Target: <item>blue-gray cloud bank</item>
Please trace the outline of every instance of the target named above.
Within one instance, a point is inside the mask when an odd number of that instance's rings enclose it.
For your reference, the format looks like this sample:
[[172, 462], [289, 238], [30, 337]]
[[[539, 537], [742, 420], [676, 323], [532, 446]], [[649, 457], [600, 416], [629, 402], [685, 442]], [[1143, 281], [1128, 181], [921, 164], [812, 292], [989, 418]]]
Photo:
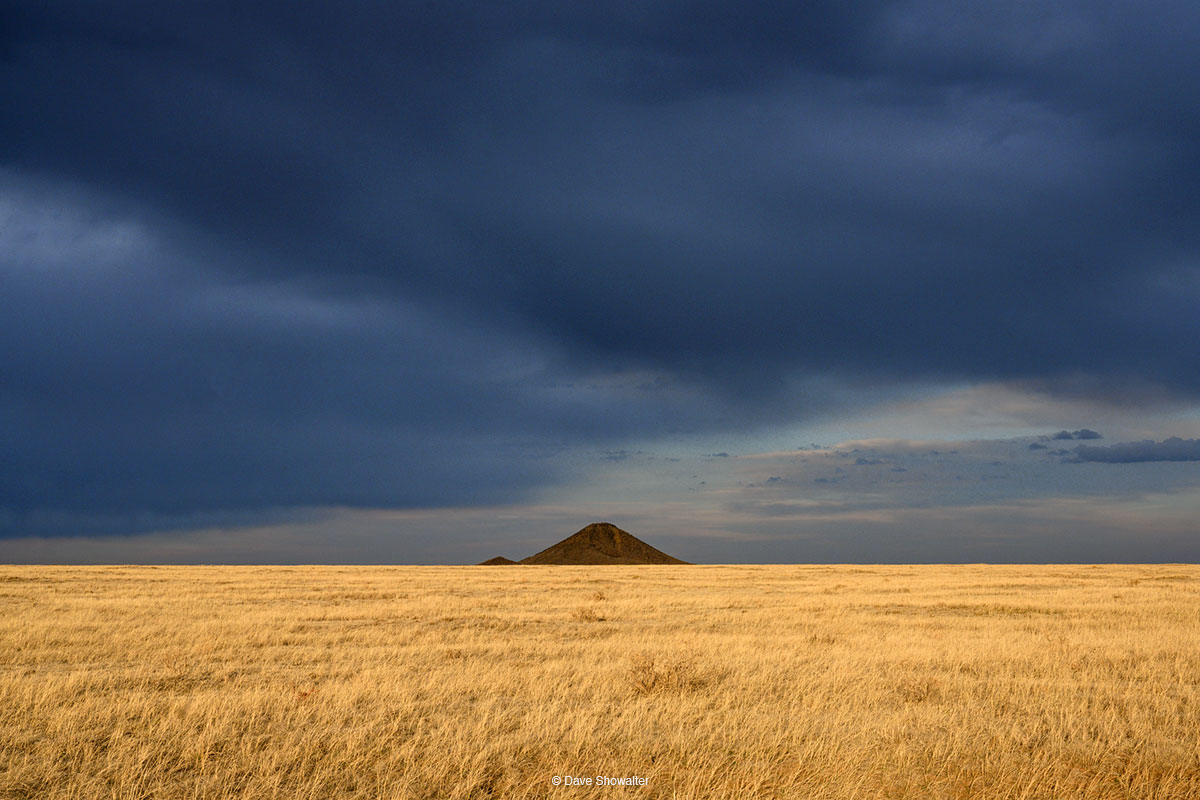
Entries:
[[1139, 442], [1122, 443], [1106, 447], [1082, 445], [1076, 448], [1069, 460], [1080, 463], [1087, 462], [1114, 463], [1165, 462], [1200, 461], [1200, 440], [1172, 437], [1163, 441], [1144, 440]]
[[568, 476], [559, 457], [578, 448], [618, 449], [630, 437], [730, 431], [795, 421], [856, 397], [877, 399], [897, 384], [1015, 380], [1054, 393], [1130, 401], [1128, 386], [1191, 402], [1200, 390], [1200, 147], [1200, 9], [1183, 2], [1096, 4], [804, 3], [795, 7], [656, 3], [602, 10], [554, 3], [240, 4], [219, 11], [179, 2], [87, 4], [11, 1], [0, 24], [0, 382], [0, 533], [6, 536], [185, 525], [197, 515], [271, 515], [306, 506], [420, 507], [512, 502]]

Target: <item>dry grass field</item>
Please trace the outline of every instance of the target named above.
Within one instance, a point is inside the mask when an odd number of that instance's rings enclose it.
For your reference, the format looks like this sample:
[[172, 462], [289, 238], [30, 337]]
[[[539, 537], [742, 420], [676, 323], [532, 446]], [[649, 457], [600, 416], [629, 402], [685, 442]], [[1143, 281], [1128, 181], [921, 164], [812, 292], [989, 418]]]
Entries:
[[[1159, 799], [1200, 798], [1200, 568], [1193, 566], [632, 566], [628, 567], [0, 567], [0, 798], [281, 798], [303, 800], [442, 798], [1088, 798]], [[554, 786], [561, 775], [644, 777], [642, 787]]]

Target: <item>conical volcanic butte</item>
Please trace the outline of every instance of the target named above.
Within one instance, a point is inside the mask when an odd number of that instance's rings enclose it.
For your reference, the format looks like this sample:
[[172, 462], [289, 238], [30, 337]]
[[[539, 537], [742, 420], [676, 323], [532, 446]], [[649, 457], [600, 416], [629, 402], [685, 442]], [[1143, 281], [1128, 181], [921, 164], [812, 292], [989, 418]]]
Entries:
[[521, 560], [520, 564], [539, 565], [668, 564], [678, 565], [687, 563], [649, 545], [627, 532], [610, 523], [598, 522], [589, 525], [567, 538], [536, 554]]

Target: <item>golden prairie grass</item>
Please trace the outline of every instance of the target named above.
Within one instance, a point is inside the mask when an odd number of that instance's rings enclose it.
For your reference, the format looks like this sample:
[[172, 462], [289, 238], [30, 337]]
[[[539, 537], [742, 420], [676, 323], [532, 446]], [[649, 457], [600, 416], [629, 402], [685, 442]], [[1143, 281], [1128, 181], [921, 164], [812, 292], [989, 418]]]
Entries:
[[[0, 567], [0, 799], [288, 798], [641, 798], [1079, 798], [1157, 800], [1200, 797], [1200, 568], [1193, 566], [691, 566], [683, 567]], [[553, 786], [561, 775], [645, 777], [643, 787]]]

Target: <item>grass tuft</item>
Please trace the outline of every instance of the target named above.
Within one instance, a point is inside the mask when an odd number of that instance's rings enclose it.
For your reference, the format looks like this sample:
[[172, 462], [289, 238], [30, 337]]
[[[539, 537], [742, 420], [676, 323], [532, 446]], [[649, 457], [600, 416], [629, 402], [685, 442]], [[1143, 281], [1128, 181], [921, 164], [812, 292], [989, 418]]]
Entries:
[[713, 677], [699, 667], [694, 656], [665, 656], [648, 653], [642, 653], [632, 657], [628, 672], [629, 683], [635, 694], [646, 695], [661, 693], [676, 693], [693, 692], [703, 689], [713, 682]]
[[572, 611], [572, 618], [581, 622], [595, 622], [604, 621], [605, 618], [598, 613], [594, 609], [587, 607], [582, 607]]

